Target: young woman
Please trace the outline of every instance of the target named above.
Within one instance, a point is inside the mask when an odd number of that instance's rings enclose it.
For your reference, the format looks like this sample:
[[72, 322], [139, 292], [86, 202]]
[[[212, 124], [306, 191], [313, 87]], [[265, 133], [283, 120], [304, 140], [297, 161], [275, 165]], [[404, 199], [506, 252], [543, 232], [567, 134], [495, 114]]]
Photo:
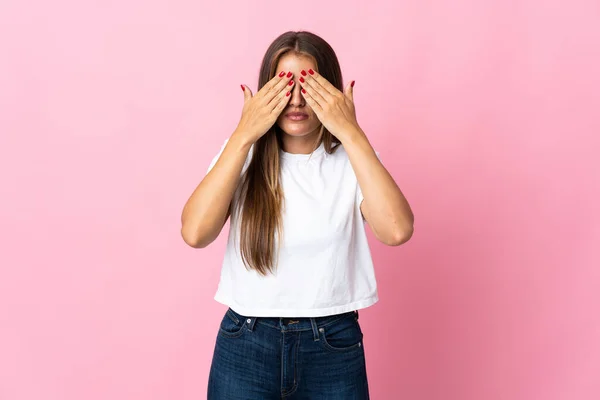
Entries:
[[381, 162], [356, 120], [353, 98], [354, 80], [343, 89], [340, 66], [333, 50], [323, 39], [309, 32], [287, 32], [277, 38], [269, 47], [262, 62], [256, 95], [243, 84], [244, 104], [239, 124], [212, 161], [205, 176], [185, 205], [182, 215], [182, 236], [186, 243], [195, 248], [204, 248], [216, 239], [227, 219], [231, 217], [230, 232], [215, 300], [228, 306], [219, 328], [208, 383], [208, 398], [221, 400], [278, 399], [369, 399], [364, 348], [358, 310], [378, 302], [375, 274], [365, 231], [365, 222], [369, 224], [376, 238], [386, 244], [394, 246], [407, 242], [413, 231], [413, 214], [404, 196]]

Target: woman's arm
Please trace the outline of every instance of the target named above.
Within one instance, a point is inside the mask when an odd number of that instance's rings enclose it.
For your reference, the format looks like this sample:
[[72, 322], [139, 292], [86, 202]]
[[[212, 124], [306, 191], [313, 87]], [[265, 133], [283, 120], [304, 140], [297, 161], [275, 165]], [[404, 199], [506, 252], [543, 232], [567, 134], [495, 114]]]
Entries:
[[245, 135], [234, 132], [227, 143], [216, 163], [196, 188], [184, 206], [181, 217], [181, 234], [185, 242], [190, 246], [196, 248], [204, 248], [214, 241], [220, 233], [230, 214], [230, 205], [239, 181], [242, 170], [252, 144]]
[[368, 223], [377, 239], [387, 245], [396, 246], [408, 241], [413, 233], [414, 216], [408, 202], [387, 170], [382, 164], [375, 153], [366, 136], [362, 130], [358, 129], [344, 137], [343, 144], [349, 158], [364, 197], [360, 209], [365, 219]]
[[300, 81], [303, 88], [302, 92], [308, 104], [315, 112], [319, 119], [328, 130], [341, 141], [347, 153], [364, 197], [363, 201], [360, 207], [362, 213], [378, 240], [389, 245], [399, 245], [409, 240], [413, 232], [414, 216], [407, 201], [389, 173], [379, 160], [374, 150], [357, 122], [353, 97], [354, 80], [341, 92], [317, 72], [310, 69], [307, 74], [304, 70], [300, 73], [307, 79]]
[[287, 74], [283, 71], [268, 82], [254, 95], [249, 87], [241, 85], [244, 96], [244, 104], [241, 117], [237, 127], [227, 143], [216, 163], [196, 188], [184, 206], [181, 218], [182, 225], [181, 234], [186, 243], [195, 248], [202, 248], [207, 246], [217, 238], [229, 216], [230, 206], [251, 146], [271, 128], [289, 101], [290, 96], [285, 96], [294, 84], [292, 72]]

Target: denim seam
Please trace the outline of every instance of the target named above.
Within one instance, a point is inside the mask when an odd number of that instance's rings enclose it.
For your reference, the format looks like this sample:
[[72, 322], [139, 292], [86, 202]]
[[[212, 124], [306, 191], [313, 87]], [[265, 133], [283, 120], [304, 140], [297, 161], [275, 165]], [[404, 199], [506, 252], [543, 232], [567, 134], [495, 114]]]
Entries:
[[297, 368], [298, 368], [298, 355], [300, 340], [300, 333], [298, 332], [295, 348], [296, 349], [296, 353], [294, 367], [294, 382], [290, 390], [286, 392], [281, 392], [282, 396], [286, 397], [294, 393], [297, 389], [299, 385], [298, 382], [298, 376], [299, 376]]
[[[243, 334], [245, 330], [247, 330], [246, 324], [243, 324], [239, 330], [238, 330], [234, 333], [227, 332], [223, 330], [219, 327], [218, 333], [224, 337], [229, 338], [238, 338]], [[226, 313], [226, 314], [236, 325], [240, 323], [240, 322], [235, 315], [231, 314], [228, 309]]]
[[240, 322], [238, 318], [231, 312], [231, 309], [228, 309], [226, 312], [229, 317], [237, 324]]
[[331, 350], [332, 351], [339, 352], [343, 352], [353, 350], [362, 347], [361, 343], [362, 343], [364, 337], [361, 331], [359, 329], [360, 335], [360, 341], [355, 344], [354, 345], [342, 348], [337, 348], [333, 346], [332, 346], [328, 343], [325, 334], [327, 333], [324, 331], [320, 332], [320, 336], [322, 336], [322, 340], [320, 341], [324, 347]]

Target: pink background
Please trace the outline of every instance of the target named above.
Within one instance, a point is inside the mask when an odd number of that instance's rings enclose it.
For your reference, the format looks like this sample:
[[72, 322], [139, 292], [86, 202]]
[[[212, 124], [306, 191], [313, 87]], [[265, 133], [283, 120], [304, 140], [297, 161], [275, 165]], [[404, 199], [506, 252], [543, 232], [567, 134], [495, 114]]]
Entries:
[[361, 313], [372, 398], [376, 399], [447, 400], [579, 400], [600, 398], [599, 141], [600, 2], [593, 0], [561, 5], [565, 1], [418, 1], [270, 2], [114, 1], [2, 1], [0, 8], [0, 242], [0, 400], [203, 399], [218, 325], [226, 307], [213, 301], [227, 233], [205, 250], [187, 248], [179, 233], [181, 208], [222, 143], [238, 123], [242, 101], [241, 82], [256, 90], [257, 71], [268, 44], [283, 31], [307, 29], [323, 36], [337, 51], [346, 81], [356, 78], [355, 95], [359, 121], [412, 205], [416, 218], [413, 240], [398, 248], [382, 246], [369, 231], [381, 300]]

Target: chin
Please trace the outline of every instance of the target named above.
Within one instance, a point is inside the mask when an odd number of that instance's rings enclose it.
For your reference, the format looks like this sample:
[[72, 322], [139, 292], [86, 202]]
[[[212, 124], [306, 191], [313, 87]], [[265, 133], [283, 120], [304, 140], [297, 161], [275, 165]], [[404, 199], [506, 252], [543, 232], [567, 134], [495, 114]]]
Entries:
[[292, 136], [299, 137], [308, 135], [311, 132], [309, 131], [304, 131], [306, 130], [301, 131], [293, 130], [283, 130], [283, 132], [290, 136]]
[[286, 134], [292, 136], [300, 137], [301, 136], [305, 136], [315, 131], [315, 127], [309, 126], [291, 126], [287, 124], [284, 124], [279, 126], [282, 131]]

